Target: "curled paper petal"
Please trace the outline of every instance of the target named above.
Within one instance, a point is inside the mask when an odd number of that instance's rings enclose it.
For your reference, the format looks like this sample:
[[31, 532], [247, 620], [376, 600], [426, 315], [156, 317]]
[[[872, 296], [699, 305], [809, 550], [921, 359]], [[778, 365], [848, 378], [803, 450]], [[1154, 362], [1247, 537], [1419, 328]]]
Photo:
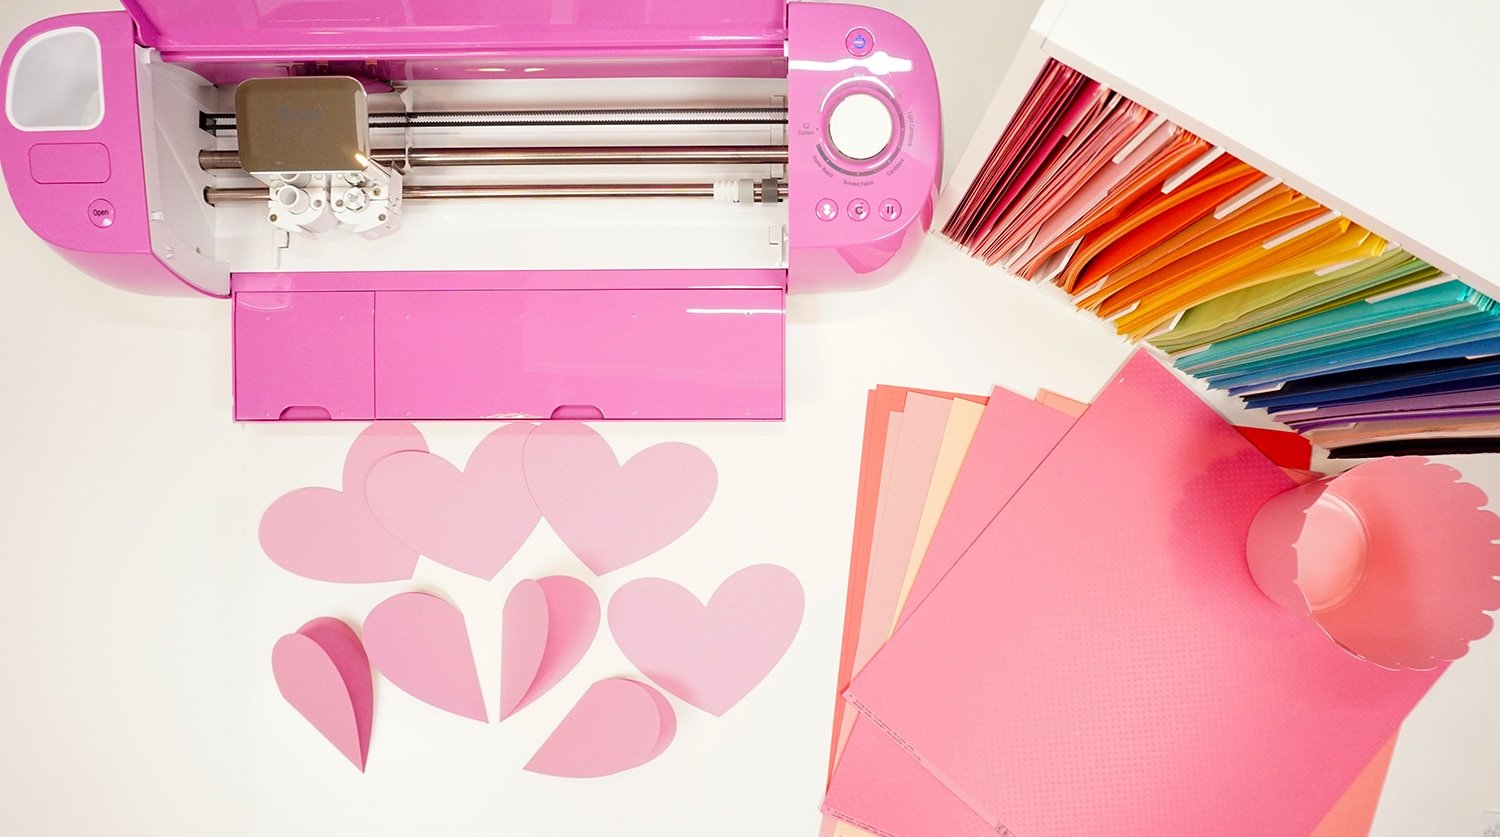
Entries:
[[373, 691], [369, 662], [357, 635], [348, 625], [337, 619], [326, 617], [310, 621], [296, 632], [282, 637], [272, 649], [273, 674], [282, 695], [307, 721], [362, 772], [366, 765], [373, 714]]
[[1492, 542], [1500, 536], [1500, 517], [1483, 508], [1487, 501], [1484, 491], [1462, 481], [1457, 470], [1419, 457], [1391, 457], [1364, 463], [1341, 475], [1299, 487], [1266, 503], [1251, 527], [1247, 549], [1252, 575], [1265, 593], [1284, 608], [1306, 614], [1335, 641], [1355, 655], [1386, 668], [1428, 670], [1464, 655], [1470, 642], [1487, 634], [1494, 624], [1486, 612], [1500, 606], [1500, 548]]
[[649, 685], [625, 678], [611, 678], [594, 683], [524, 767], [531, 772], [570, 778], [591, 778], [609, 775], [646, 764], [666, 750], [676, 732], [675, 713], [667, 700]]
[[600, 604], [592, 590], [583, 581], [565, 576], [554, 576], [535, 580], [523, 580], [514, 587], [505, 604], [503, 618], [500, 720], [508, 717], [547, 692], [574, 668], [593, 641], [600, 621]]
[[410, 591], [390, 597], [371, 610], [364, 623], [364, 641], [371, 661], [377, 670], [401, 690], [422, 701], [451, 713], [481, 721], [488, 721], [464, 618], [452, 604], [434, 595]]

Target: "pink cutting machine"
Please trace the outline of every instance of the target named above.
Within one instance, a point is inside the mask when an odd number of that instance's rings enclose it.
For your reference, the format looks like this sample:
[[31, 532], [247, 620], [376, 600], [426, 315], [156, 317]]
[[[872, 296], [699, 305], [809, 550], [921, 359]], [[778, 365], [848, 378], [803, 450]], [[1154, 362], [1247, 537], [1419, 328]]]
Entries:
[[910, 260], [929, 226], [941, 164], [940, 108], [932, 63], [921, 38], [898, 17], [861, 6], [770, 0], [122, 0], [127, 10], [53, 17], [21, 31], [4, 54], [0, 160], [12, 199], [30, 228], [84, 272], [131, 291], [228, 297], [234, 310], [234, 414], [238, 420], [543, 418], [668, 419], [780, 419], [783, 415], [785, 293], [878, 285]]

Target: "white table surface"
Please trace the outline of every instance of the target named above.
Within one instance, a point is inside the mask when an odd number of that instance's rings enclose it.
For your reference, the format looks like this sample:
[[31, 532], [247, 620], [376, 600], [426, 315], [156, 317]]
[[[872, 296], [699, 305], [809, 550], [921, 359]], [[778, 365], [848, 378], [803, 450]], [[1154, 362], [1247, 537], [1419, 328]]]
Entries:
[[[0, 830], [13, 834], [237, 835], [303, 834], [712, 835], [726, 837], [815, 834], [831, 717], [865, 392], [879, 382], [985, 393], [995, 383], [1029, 394], [1038, 386], [1090, 398], [1129, 350], [1102, 326], [1043, 293], [990, 271], [934, 239], [903, 279], [879, 291], [793, 298], [789, 312], [788, 421], [780, 424], [606, 425], [601, 429], [623, 455], [665, 439], [704, 447], [719, 467], [720, 493], [700, 525], [661, 553], [595, 584], [602, 597], [631, 577], [665, 575], [705, 596], [732, 571], [758, 561], [784, 564], [800, 576], [809, 599], [803, 629], [783, 661], [750, 697], [719, 719], [678, 702], [678, 739], [646, 768], [603, 780], [576, 782], [525, 773], [520, 768], [590, 681], [632, 671], [604, 631], [575, 674], [525, 712], [501, 724], [482, 725], [434, 710], [380, 681], [368, 774], [356, 773], [281, 700], [270, 675], [269, 651], [276, 638], [319, 614], [359, 621], [374, 603], [402, 589], [441, 590], [464, 609], [491, 706], [498, 687], [500, 605], [519, 578], [558, 572], [589, 576], [544, 524], [492, 584], [423, 562], [413, 582], [344, 587], [301, 579], [270, 564], [255, 542], [258, 516], [277, 495], [301, 485], [337, 484], [342, 458], [360, 425], [236, 425], [230, 421], [229, 308], [223, 301], [135, 297], [92, 281], [65, 264], [25, 228], [8, 201], [0, 201], [0, 239], [8, 298], [0, 310], [0, 541], [7, 553], [1, 587]], [[1490, 637], [1452, 667], [1404, 726], [1375, 825], [1379, 834], [1479, 834], [1483, 809], [1500, 807], [1500, 638]], [[961, 152], [1035, 6], [1028, 2], [885, 0], [923, 32], [937, 56], [947, 112], [950, 159]], [[0, 6], [0, 38], [45, 15], [107, 7], [107, 0], [37, 0]], [[424, 423], [433, 450], [461, 462], [491, 425]], [[1500, 493], [1500, 467], [1492, 456], [1450, 460], [1493, 494]]]

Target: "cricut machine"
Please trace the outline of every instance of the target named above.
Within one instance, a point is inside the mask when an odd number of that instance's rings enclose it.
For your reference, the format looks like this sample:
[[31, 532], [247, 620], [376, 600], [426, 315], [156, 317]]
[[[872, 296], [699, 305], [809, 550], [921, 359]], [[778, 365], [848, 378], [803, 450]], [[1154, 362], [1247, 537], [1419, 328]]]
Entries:
[[4, 54], [0, 160], [11, 197], [30, 228], [82, 271], [130, 291], [227, 297], [233, 315], [234, 413], [237, 420], [467, 419], [472, 418], [775, 419], [783, 417], [785, 293], [878, 285], [909, 261], [930, 223], [941, 164], [940, 107], [930, 55], [913, 28], [888, 13], [852, 5], [767, 0], [122, 0], [126, 10], [55, 17], [22, 30]]

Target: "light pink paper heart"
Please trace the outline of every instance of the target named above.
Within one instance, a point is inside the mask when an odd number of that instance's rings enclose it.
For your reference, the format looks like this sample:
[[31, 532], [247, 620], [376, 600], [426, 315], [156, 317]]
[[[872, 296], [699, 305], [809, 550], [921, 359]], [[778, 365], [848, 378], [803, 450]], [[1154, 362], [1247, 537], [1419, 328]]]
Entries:
[[718, 717], [741, 700], [777, 665], [800, 628], [805, 599], [798, 579], [782, 567], [766, 564], [744, 568], [724, 581], [706, 605], [681, 586], [660, 578], [641, 579], [624, 584], [612, 597], [608, 611], [609, 626], [619, 648], [642, 673], [670, 693]]
[[635, 562], [663, 548], [689, 530], [707, 510], [716, 489], [717, 477], [713, 463], [701, 449], [683, 443], [664, 443], [642, 450], [622, 466], [607, 442], [587, 425], [568, 422], [554, 422], [538, 427], [527, 441], [524, 457], [526, 478], [538, 507], [558, 536], [594, 573], [602, 575]]
[[643, 765], [660, 755], [672, 741], [676, 730], [675, 712], [668, 701], [652, 687], [630, 679], [612, 678], [594, 683], [524, 767], [531, 772], [570, 778], [591, 778], [609, 775]]
[[309, 621], [296, 632], [282, 637], [274, 646], [272, 654], [273, 675], [284, 699], [361, 771], [365, 770], [373, 715], [373, 690], [369, 662], [357, 636], [347, 624], [330, 616]]
[[407, 547], [451, 568], [488, 580], [493, 578], [522, 546], [540, 519], [522, 469], [522, 454], [533, 424], [513, 423], [498, 428], [478, 444], [462, 472], [438, 455], [415, 451], [392, 454], [374, 465], [366, 480], [366, 498], [375, 517], [388, 532]]
[[500, 720], [504, 720], [548, 691], [573, 669], [593, 642], [600, 619], [600, 606], [596, 595], [583, 581], [566, 576], [554, 576], [535, 580], [522, 580], [511, 591], [503, 610]]
[[375, 518], [366, 502], [365, 480], [372, 467], [380, 460], [402, 451], [426, 451], [425, 440], [412, 424], [404, 423], [373, 423], [354, 440], [344, 463], [342, 491], [319, 487], [300, 488], [280, 497], [265, 512], [259, 525], [259, 540], [267, 556], [284, 569], [308, 578], [330, 582], [361, 583], [410, 579], [415, 567], [418, 553], [390, 535]]
[[448, 712], [485, 722], [487, 715], [464, 618], [455, 606], [428, 593], [410, 592], [395, 595], [379, 603], [367, 616], [363, 627], [365, 647], [375, 668], [396, 686], [415, 698]]

